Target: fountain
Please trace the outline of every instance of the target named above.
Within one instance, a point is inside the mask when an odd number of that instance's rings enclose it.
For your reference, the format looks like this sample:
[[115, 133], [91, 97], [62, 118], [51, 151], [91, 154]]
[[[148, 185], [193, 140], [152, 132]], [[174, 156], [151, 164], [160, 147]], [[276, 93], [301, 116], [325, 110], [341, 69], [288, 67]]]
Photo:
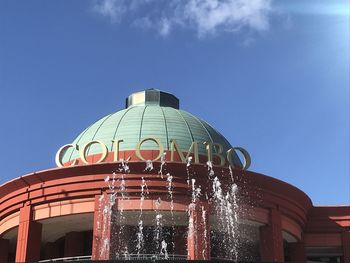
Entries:
[[101, 177], [93, 178], [99, 189], [95, 195], [93, 246], [92, 259], [129, 259], [133, 260], [150, 259], [205, 259], [236, 260], [243, 259], [241, 227], [242, 195], [242, 185], [239, 181], [244, 170], [249, 168], [250, 162], [249, 153], [241, 147], [233, 147], [224, 137], [205, 121], [179, 108], [179, 100], [175, 95], [153, 89], [132, 93], [126, 100], [126, 108], [111, 114], [93, 124], [72, 143], [62, 146], [56, 154], [56, 162], [58, 166], [91, 165], [91, 169], [98, 167], [106, 167]]
[[[203, 259], [238, 260], [242, 258], [239, 252], [240, 243], [239, 232], [239, 205], [240, 201], [239, 188], [235, 181], [234, 169], [230, 167], [217, 172], [212, 162], [207, 162], [206, 166], [192, 164], [192, 157], [188, 158], [187, 162], [183, 165], [186, 176], [184, 182], [187, 187], [183, 185], [183, 180], [167, 166], [164, 152], [160, 162], [145, 161], [145, 166], [139, 179], [139, 186], [133, 182], [137, 182], [137, 178], [132, 181], [128, 178], [133, 172], [127, 161], [122, 160], [115, 172], [105, 178], [107, 192], [99, 198], [99, 209], [98, 226], [101, 230], [104, 237], [101, 241], [100, 258], [141, 260], [146, 259], [172, 259], [176, 258], [189, 259]], [[184, 205], [184, 198], [179, 198], [179, 191], [177, 187], [178, 183], [182, 183], [182, 188], [187, 189], [188, 202]], [[153, 185], [149, 186], [150, 179], [155, 177], [157, 178], [157, 191], [153, 190]], [[187, 244], [187, 251], [180, 251], [183, 243]], [[131, 203], [138, 204], [136, 210], [129, 207]], [[186, 226], [179, 226], [179, 219], [185, 222]], [[202, 173], [203, 167], [207, 170], [206, 175]], [[182, 204], [182, 210], [178, 208]]]

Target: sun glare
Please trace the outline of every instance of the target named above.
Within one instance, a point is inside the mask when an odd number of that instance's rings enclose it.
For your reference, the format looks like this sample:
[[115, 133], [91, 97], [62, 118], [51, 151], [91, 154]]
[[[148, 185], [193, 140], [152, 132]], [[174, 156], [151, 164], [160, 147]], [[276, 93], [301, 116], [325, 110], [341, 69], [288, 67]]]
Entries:
[[350, 6], [349, 2], [345, 1], [331, 1], [318, 0], [314, 1], [306, 2], [294, 1], [290, 1], [282, 5], [281, 8], [289, 11], [295, 13], [313, 15], [329, 15], [346, 16], [350, 16]]

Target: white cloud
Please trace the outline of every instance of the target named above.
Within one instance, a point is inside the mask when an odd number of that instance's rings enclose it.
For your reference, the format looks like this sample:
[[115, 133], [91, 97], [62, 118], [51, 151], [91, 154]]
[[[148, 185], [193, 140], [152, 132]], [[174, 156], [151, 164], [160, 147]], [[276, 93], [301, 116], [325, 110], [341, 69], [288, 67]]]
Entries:
[[124, 1], [118, 0], [105, 0], [97, 2], [93, 5], [93, 10], [97, 13], [103, 16], [108, 17], [114, 24], [114, 22], [118, 22], [121, 18], [121, 17], [126, 11], [126, 5]]
[[167, 18], [162, 18], [159, 25], [160, 25], [159, 30], [160, 35], [165, 36], [166, 36], [170, 33], [171, 23]]
[[108, 18], [113, 22], [117, 22], [123, 19], [128, 19], [133, 26], [156, 29], [160, 35], [165, 36], [169, 35], [172, 30], [177, 27], [188, 29], [195, 30], [200, 37], [222, 31], [231, 32], [236, 32], [245, 28], [256, 31], [264, 31], [268, 29], [269, 25], [269, 16], [271, 12], [271, 0], [102, 0], [95, 3], [93, 9], [98, 13]]

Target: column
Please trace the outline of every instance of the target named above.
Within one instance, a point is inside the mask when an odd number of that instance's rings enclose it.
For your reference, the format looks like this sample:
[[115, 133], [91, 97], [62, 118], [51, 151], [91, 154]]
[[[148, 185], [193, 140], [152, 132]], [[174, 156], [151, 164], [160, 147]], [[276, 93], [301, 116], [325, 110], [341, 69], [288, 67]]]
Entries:
[[300, 242], [296, 242], [294, 243], [288, 243], [288, 248], [290, 256], [290, 261], [292, 262], [305, 263], [306, 261], [306, 257], [304, 243]]
[[209, 216], [209, 206], [204, 202], [197, 204], [191, 204], [189, 208], [189, 228], [188, 233], [187, 242], [188, 260], [210, 260], [210, 239]]
[[32, 208], [30, 204], [25, 204], [20, 210], [19, 219], [18, 236], [17, 241], [16, 258], [16, 262], [20, 262], [37, 261], [40, 259], [41, 239], [42, 225], [32, 220]]
[[111, 217], [111, 209], [109, 200], [109, 196], [105, 193], [101, 195], [95, 196], [94, 222], [93, 236], [92, 245], [92, 260], [106, 260], [110, 259], [110, 239]]
[[1, 239], [0, 237], [0, 263], [6, 263], [8, 262], [9, 246], [9, 240], [5, 239]]
[[342, 234], [342, 242], [343, 258], [343, 262], [350, 262], [350, 231], [346, 231], [346, 229]]
[[80, 256], [84, 255], [84, 232], [70, 232], [66, 234], [65, 239], [64, 257], [69, 257]]
[[275, 209], [271, 209], [269, 216], [269, 224], [265, 226], [260, 227], [260, 249], [261, 261], [283, 262], [284, 260], [283, 239], [282, 235], [281, 216], [279, 211]]

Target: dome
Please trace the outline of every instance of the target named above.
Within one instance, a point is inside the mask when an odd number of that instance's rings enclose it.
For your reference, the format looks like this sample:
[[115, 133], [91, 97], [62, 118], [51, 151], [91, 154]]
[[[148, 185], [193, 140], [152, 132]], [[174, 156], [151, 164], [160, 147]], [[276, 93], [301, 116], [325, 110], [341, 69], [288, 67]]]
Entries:
[[[110, 152], [113, 148], [113, 144], [112, 140], [122, 139], [124, 141], [120, 145], [120, 150], [134, 150], [138, 142], [144, 138], [150, 137], [154, 137], [159, 139], [163, 145], [165, 150], [170, 150], [170, 140], [175, 139], [182, 150], [186, 152], [194, 141], [199, 142], [198, 147], [198, 151], [200, 155], [207, 155], [205, 146], [202, 142], [213, 142], [221, 144], [225, 152], [232, 147], [228, 141], [216, 130], [206, 122], [187, 112], [179, 109], [179, 101], [174, 95], [156, 90], [152, 89], [132, 94], [127, 98], [126, 103], [127, 108], [110, 114], [98, 120], [82, 132], [72, 143], [81, 147], [91, 141], [99, 140], [107, 146]], [[79, 157], [77, 152], [69, 148], [65, 153], [62, 160], [64, 163]], [[159, 149], [153, 141], [147, 141], [141, 145], [143, 150]], [[88, 155], [100, 153], [101, 149], [98, 145], [92, 145], [88, 151]]]

